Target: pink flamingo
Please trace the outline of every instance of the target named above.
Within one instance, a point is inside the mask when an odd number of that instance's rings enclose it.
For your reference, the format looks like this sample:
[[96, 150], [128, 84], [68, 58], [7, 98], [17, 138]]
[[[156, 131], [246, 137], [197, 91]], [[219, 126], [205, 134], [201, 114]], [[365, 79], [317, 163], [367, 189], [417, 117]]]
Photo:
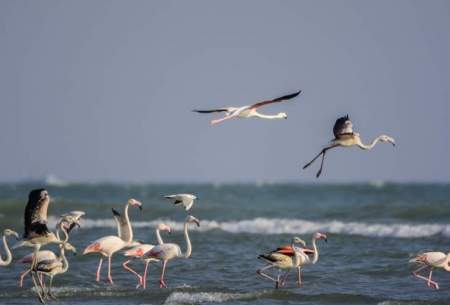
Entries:
[[185, 221], [184, 228], [184, 235], [187, 247], [186, 248], [186, 252], [183, 254], [179, 245], [174, 243], [165, 243], [154, 247], [148, 252], [143, 256], [145, 257], [158, 259], [163, 261], [163, 265], [160, 280], [160, 288], [167, 288], [164, 278], [165, 271], [168, 261], [175, 258], [190, 258], [192, 251], [192, 247], [190, 239], [188, 233], [188, 226], [190, 223], [194, 223], [198, 226], [200, 226], [199, 220], [193, 216], [188, 215]]
[[[138, 277], [138, 285], [135, 287], [138, 288], [141, 286], [146, 289], [147, 276], [148, 266], [151, 261], [158, 261], [158, 259], [152, 258], [143, 258], [145, 253], [149, 252], [154, 246], [150, 244], [141, 244], [130, 249], [125, 252], [124, 255], [131, 258], [124, 262], [122, 265], [125, 269], [129, 271]], [[145, 267], [143, 276], [142, 276], [130, 267], [128, 265], [133, 259], [143, 259], [145, 262]], [[164, 243], [160, 235], [160, 231], [166, 231], [170, 233], [171, 229], [169, 225], [163, 224], [159, 224], [156, 229], [156, 235], [159, 246]]]
[[[441, 252], [427, 252], [422, 254], [421, 254], [414, 258], [409, 261], [411, 263], [416, 263], [421, 266], [413, 272], [413, 276], [423, 280], [427, 281], [428, 287], [438, 290], [439, 286], [437, 282], [432, 280], [432, 273], [434, 268], [440, 268], [450, 272], [450, 253], [446, 254]], [[430, 270], [428, 277], [424, 276], [418, 273], [429, 266]]]
[[[90, 253], [97, 253], [101, 254], [99, 263], [96, 274], [96, 281], [99, 282], [100, 280], [100, 273], [103, 261], [104, 258], [108, 257], [108, 279], [111, 285], [113, 282], [111, 272], [111, 263], [113, 254], [122, 249], [126, 247], [130, 246], [133, 241], [132, 238], [132, 234], [128, 235], [126, 240], [121, 239], [120, 237], [111, 235], [95, 240], [91, 244], [87, 246], [83, 253], [83, 255]], [[129, 199], [125, 208], [125, 217], [129, 222], [128, 215], [128, 206], [136, 206], [142, 209], [142, 203], [134, 199]]]

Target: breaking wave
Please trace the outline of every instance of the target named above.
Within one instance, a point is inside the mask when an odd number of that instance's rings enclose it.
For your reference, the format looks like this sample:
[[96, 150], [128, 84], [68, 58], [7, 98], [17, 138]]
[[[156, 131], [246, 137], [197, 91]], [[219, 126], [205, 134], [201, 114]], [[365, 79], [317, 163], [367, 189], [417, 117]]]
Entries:
[[192, 293], [186, 292], [172, 292], [167, 298], [164, 303], [164, 305], [194, 304], [204, 303], [207, 302], [219, 303], [236, 300], [245, 300], [257, 298], [262, 293], [234, 293], [212, 292], [196, 292]]

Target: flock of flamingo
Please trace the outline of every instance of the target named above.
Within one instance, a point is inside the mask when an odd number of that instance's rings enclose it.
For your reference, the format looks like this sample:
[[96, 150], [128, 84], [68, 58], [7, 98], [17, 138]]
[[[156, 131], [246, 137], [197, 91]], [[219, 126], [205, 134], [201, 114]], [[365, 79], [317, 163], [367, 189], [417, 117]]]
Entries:
[[[54, 277], [68, 271], [69, 263], [65, 251], [76, 253], [76, 248], [69, 243], [70, 233], [74, 228], [79, 227], [81, 218], [86, 214], [82, 211], [72, 211], [60, 216], [53, 233], [48, 227], [47, 214], [50, 198], [46, 189], [38, 189], [30, 191], [24, 215], [25, 230], [22, 239], [18, 233], [10, 229], [5, 229], [3, 233], [3, 242], [6, 258], [0, 257], [0, 266], [9, 266], [13, 259], [11, 250], [21, 247], [32, 247], [32, 253], [16, 261], [29, 266], [19, 275], [19, 286], [23, 287], [24, 278], [30, 273], [39, 301], [44, 304], [48, 299], [57, 299], [52, 291]], [[108, 283], [113, 284], [111, 268], [113, 255], [121, 250], [126, 260], [122, 263], [123, 268], [137, 277], [137, 288], [146, 288], [149, 264], [160, 262], [162, 266], [159, 282], [160, 288], [166, 288], [165, 275], [168, 262], [176, 258], [190, 258], [192, 251], [192, 245], [189, 236], [189, 227], [193, 224], [200, 226], [200, 221], [192, 215], [187, 215], [184, 224], [184, 236], [186, 247], [184, 253], [178, 244], [164, 242], [160, 232], [171, 232], [171, 227], [163, 223], [159, 224], [155, 230], [157, 244], [147, 244], [133, 239], [133, 229], [128, 213], [129, 207], [137, 207], [142, 210], [142, 203], [135, 199], [129, 199], [126, 204], [122, 213], [112, 208], [113, 217], [117, 225], [117, 234], [102, 237], [90, 243], [83, 251], [83, 255], [94, 253], [100, 256], [96, 274], [96, 281], [100, 283], [103, 260], [108, 259]], [[319, 251], [316, 244], [318, 240], [327, 241], [327, 235], [317, 231], [313, 236], [311, 242], [313, 248], [308, 248], [305, 241], [297, 236], [293, 237], [291, 243], [257, 257], [267, 264], [256, 272], [263, 278], [275, 282], [276, 288], [284, 286], [291, 270], [297, 270], [297, 285], [301, 287], [301, 268], [308, 265], [316, 264], [319, 258]], [[379, 141], [390, 143], [395, 146], [395, 139], [386, 135], [380, 135], [369, 144], [364, 144], [361, 139], [359, 133], [354, 132], [352, 123], [347, 115], [336, 120], [333, 128], [334, 138], [308, 163], [302, 168], [305, 169], [322, 155], [321, 164], [316, 176], [321, 176], [326, 152], [332, 148], [356, 146], [365, 150], [371, 150]], [[206, 110], [193, 110], [199, 113], [208, 113], [225, 112], [225, 117], [211, 121], [212, 125], [236, 118], [287, 119], [287, 114], [283, 112], [273, 115], [262, 114], [257, 111], [260, 107], [293, 99], [302, 92], [298, 91], [281, 97], [240, 107], [228, 107]], [[450, 254], [439, 252], [425, 252], [408, 261], [420, 266], [413, 272], [414, 276], [425, 281], [430, 288], [439, 289], [438, 283], [432, 279], [433, 268], [440, 268], [450, 272]], [[164, 196], [175, 204], [183, 206], [187, 212], [191, 209], [197, 197], [191, 194], [175, 194]], [[140, 261], [144, 263], [143, 273], [134, 270], [129, 264], [135, 261]], [[59, 255], [49, 250], [41, 250], [41, 246], [55, 244], [59, 246]], [[10, 249], [7, 239], [11, 235], [20, 240]], [[272, 269], [279, 269], [277, 276], [267, 273]], [[428, 268], [430, 273], [426, 276], [419, 273]], [[284, 275], [279, 272], [286, 269]]]

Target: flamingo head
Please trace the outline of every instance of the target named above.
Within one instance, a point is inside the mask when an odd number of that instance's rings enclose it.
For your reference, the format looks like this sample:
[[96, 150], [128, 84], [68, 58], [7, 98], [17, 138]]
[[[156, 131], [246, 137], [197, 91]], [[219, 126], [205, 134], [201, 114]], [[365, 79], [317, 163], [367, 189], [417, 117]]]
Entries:
[[189, 223], [195, 223], [197, 226], [198, 228], [200, 225], [200, 221], [195, 217], [191, 215], [188, 215], [186, 219], [186, 222]]
[[139, 201], [135, 199], [132, 198], [128, 200], [127, 204], [131, 206], [137, 206], [141, 211], [142, 209], [142, 203]]
[[323, 239], [326, 243], [327, 241], [327, 235], [323, 233], [317, 232], [316, 234], [315, 232], [314, 239], [318, 240]]
[[292, 243], [293, 244], [302, 244], [304, 248], [306, 245], [305, 241], [300, 238], [296, 236], [294, 238], [293, 236]]
[[171, 233], [171, 227], [168, 225], [162, 223], [158, 225], [158, 230], [163, 231], [168, 231], [166, 232]]
[[63, 244], [63, 246], [65, 250], [73, 252], [75, 256], [77, 253], [77, 251], [75, 247], [69, 243], [68, 244], [67, 242]]
[[395, 139], [386, 135], [383, 135], [379, 136], [380, 141], [391, 143], [394, 147], [396, 145], [395, 140]]
[[18, 238], [19, 240], [19, 234], [16, 232], [10, 229], [5, 229], [3, 233], [6, 236], [15, 236], [17, 240]]

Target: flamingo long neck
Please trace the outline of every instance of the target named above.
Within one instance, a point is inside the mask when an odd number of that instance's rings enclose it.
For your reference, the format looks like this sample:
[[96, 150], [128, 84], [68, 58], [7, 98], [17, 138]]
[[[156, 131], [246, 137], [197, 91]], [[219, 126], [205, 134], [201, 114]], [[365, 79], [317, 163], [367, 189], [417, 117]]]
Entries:
[[57, 225], [56, 232], [56, 236], [58, 240], [61, 240], [60, 237], [59, 231], [61, 230], [64, 234], [64, 239], [63, 241], [64, 243], [68, 241], [69, 237], [69, 236], [66, 229], [64, 228], [63, 223], [59, 223], [59, 225]]
[[280, 114], [272, 115], [266, 115], [255, 111], [254, 113], [254, 117], [255, 116], [259, 118], [266, 119], [281, 119], [284, 117]]
[[6, 258], [4, 261], [1, 257], [1, 254], [0, 257], [0, 266], [6, 266], [10, 264], [12, 260], [12, 254], [7, 243], [6, 237], [7, 236], [3, 235], [3, 243], [5, 250], [6, 254]]
[[370, 142], [372, 143], [366, 144], [362, 143], [360, 139], [359, 143], [360, 141], [360, 147], [364, 149], [369, 150], [373, 148], [381, 138], [380, 136], [376, 138]]
[[295, 258], [294, 263], [295, 267], [298, 267], [300, 264], [301, 263], [300, 254], [297, 250], [294, 243], [293, 242], [291, 246], [294, 251], [294, 256]]
[[127, 203], [124, 209], [124, 215], [126, 222], [126, 224], [129, 230], [129, 235], [128, 240], [127, 240], [124, 242], [131, 243], [133, 240], [133, 233], [131, 225], [129, 218], [128, 211], [129, 206]]
[[158, 244], [161, 245], [164, 243], [160, 234], [160, 231], [158, 227], [156, 230], [156, 235]]
[[185, 258], [189, 258], [191, 255], [192, 251], [192, 247], [188, 232], [188, 222], [185, 222], [184, 227], [184, 235], [186, 243], [186, 252], [183, 254], [181, 255]]
[[68, 268], [69, 268], [69, 264], [67, 259], [65, 255], [65, 253], [64, 244], [60, 246], [60, 258], [62, 261], [62, 265], [63, 265], [60, 273], [64, 273], [67, 272]]
[[316, 239], [314, 236], [312, 239], [312, 242], [314, 253], [312, 264], [314, 264], [318, 261], [319, 257], [319, 254], [318, 249], [316, 245]]

